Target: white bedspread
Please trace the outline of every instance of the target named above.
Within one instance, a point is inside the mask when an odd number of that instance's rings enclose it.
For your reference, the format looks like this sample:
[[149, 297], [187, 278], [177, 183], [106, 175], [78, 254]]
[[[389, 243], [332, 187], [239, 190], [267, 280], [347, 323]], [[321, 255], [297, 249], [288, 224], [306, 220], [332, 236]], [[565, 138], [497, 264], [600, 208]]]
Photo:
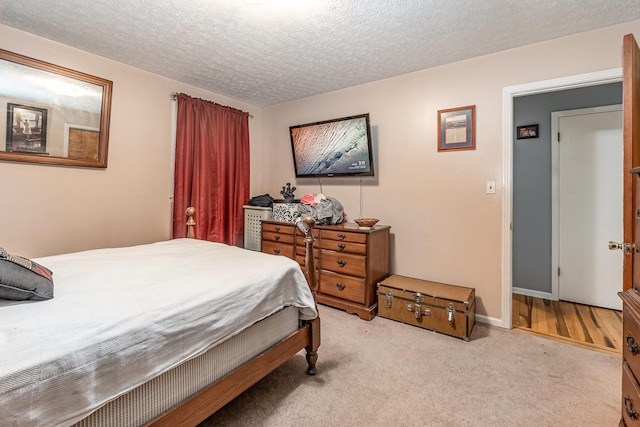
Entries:
[[273, 256], [216, 243], [190, 239], [177, 239], [153, 244], [125, 248], [103, 249], [42, 258], [35, 260], [54, 272], [55, 295], [53, 300], [34, 302], [0, 302], [0, 425], [34, 426], [71, 425], [99, 406], [192, 357], [288, 305], [299, 307], [300, 319], [311, 319], [317, 316], [312, 295], [297, 263], [291, 259]]

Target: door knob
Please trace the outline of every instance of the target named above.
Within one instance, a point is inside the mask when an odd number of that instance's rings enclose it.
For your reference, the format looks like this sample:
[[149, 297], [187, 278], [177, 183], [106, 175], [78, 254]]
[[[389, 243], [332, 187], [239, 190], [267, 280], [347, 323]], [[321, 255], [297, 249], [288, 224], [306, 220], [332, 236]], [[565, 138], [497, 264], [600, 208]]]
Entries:
[[624, 255], [625, 254], [630, 254], [632, 251], [632, 244], [628, 243], [618, 243], [613, 241], [609, 241], [608, 246], [610, 250], [619, 250], [617, 249], [623, 250]]

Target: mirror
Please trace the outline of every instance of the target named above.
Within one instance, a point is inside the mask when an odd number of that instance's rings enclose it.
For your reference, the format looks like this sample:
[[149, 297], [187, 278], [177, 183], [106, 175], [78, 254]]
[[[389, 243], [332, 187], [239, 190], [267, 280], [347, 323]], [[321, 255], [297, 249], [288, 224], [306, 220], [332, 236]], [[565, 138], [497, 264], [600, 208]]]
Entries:
[[112, 82], [107, 80], [0, 49], [0, 114], [0, 139], [0, 160], [60, 165], [107, 168], [108, 141]]

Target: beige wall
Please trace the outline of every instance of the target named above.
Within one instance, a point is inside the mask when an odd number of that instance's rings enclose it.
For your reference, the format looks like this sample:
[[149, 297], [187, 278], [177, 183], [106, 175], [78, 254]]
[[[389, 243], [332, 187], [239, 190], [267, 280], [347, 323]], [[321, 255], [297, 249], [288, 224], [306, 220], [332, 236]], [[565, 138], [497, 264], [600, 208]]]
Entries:
[[[477, 288], [477, 312], [493, 321], [502, 318], [502, 206], [504, 195], [503, 140], [503, 87], [621, 67], [622, 35], [632, 32], [640, 40], [640, 20], [626, 24], [498, 53], [275, 106], [264, 110], [263, 140], [265, 148], [260, 176], [260, 191], [277, 195], [282, 185], [290, 181], [297, 186], [297, 196], [321, 191], [317, 179], [294, 179], [288, 132], [288, 126], [362, 113], [370, 112], [375, 154], [376, 178], [362, 178], [363, 216], [375, 217], [392, 226], [392, 269], [394, 273]], [[476, 151], [437, 152], [437, 110], [476, 104]], [[321, 180], [323, 194], [335, 197], [343, 203], [350, 220], [361, 216], [359, 179], [329, 178]], [[484, 193], [487, 180], [497, 181], [497, 192], [494, 196]]]
[[[239, 108], [254, 115], [250, 122], [253, 160], [259, 158], [261, 112], [259, 108], [199, 89], [101, 57], [56, 43], [4, 26], [0, 26], [0, 48], [101, 77], [113, 81], [113, 89], [108, 166], [107, 170], [14, 163], [0, 160], [0, 246], [11, 252], [25, 256], [34, 257], [93, 248], [119, 246], [164, 240], [170, 237], [172, 201], [172, 120], [173, 102], [169, 96], [171, 92], [180, 92]], [[256, 189], [258, 176], [254, 175], [252, 186]]]
[[[0, 47], [114, 81], [108, 169], [100, 170], [0, 162], [0, 246], [24, 256], [38, 256], [98, 247], [145, 243], [170, 237], [172, 149], [170, 92], [177, 91], [223, 103], [251, 112], [255, 117], [250, 120], [252, 169], [251, 195], [270, 193], [276, 197], [286, 181], [298, 186], [297, 196], [321, 191], [317, 180], [295, 180], [292, 166], [288, 126], [366, 112], [371, 114], [377, 178], [363, 178], [363, 216], [373, 216], [392, 226], [392, 268], [394, 273], [475, 287], [478, 295], [478, 313], [492, 320], [501, 319], [502, 281], [502, 207], [504, 187], [502, 97], [503, 87], [620, 67], [622, 35], [632, 32], [640, 40], [640, 21], [507, 51], [263, 109], [264, 110], [0, 25]], [[477, 126], [477, 150], [437, 153], [436, 148], [436, 110], [476, 104]], [[321, 180], [324, 194], [336, 197], [343, 203], [351, 221], [359, 216], [360, 188], [358, 179], [337, 178]], [[485, 195], [486, 180], [497, 181], [497, 195]]]

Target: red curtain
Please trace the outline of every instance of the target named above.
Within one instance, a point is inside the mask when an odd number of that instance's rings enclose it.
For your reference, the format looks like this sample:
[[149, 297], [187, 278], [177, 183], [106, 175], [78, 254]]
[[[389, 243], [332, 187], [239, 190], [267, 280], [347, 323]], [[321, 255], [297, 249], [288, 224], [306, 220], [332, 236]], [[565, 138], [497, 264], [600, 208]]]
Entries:
[[175, 165], [173, 227], [173, 238], [186, 237], [186, 207], [193, 206], [196, 210], [194, 218], [196, 222], [195, 238], [243, 247], [243, 233], [244, 223], [243, 206], [249, 199], [250, 175], [248, 113], [208, 101], [179, 94], [178, 99]]

